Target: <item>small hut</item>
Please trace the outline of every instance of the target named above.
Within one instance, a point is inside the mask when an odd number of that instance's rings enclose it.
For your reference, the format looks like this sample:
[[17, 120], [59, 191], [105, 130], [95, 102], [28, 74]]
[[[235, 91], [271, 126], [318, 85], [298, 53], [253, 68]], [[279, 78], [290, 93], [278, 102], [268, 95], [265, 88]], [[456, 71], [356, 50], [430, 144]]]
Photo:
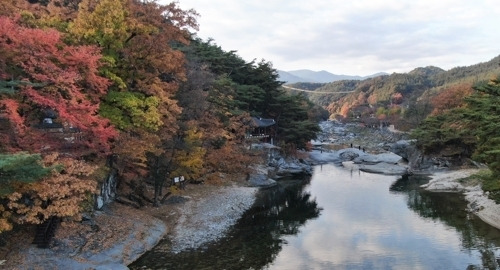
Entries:
[[272, 145], [273, 141], [275, 132], [275, 127], [276, 123], [274, 119], [269, 119], [258, 117], [252, 117], [252, 124], [254, 128], [255, 129], [252, 130], [247, 134], [247, 138], [256, 138], [264, 142], [271, 143]]

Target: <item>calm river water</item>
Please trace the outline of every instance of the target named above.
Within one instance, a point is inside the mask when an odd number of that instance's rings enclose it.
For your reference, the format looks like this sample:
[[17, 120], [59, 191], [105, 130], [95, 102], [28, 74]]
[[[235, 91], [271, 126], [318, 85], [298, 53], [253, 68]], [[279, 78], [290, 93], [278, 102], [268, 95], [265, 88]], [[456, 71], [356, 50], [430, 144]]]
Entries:
[[466, 203], [461, 195], [449, 193], [432, 193], [419, 190], [418, 185], [425, 183], [425, 179], [413, 179], [364, 173], [359, 171], [351, 171], [335, 165], [315, 166], [314, 175], [307, 179], [296, 179], [281, 181], [280, 187], [263, 191], [254, 207], [248, 211], [225, 238], [200, 249], [175, 254], [168, 252], [168, 243], [163, 243], [129, 267], [133, 269], [344, 269], [499, 269], [500, 247], [500, 231], [486, 224], [465, 211]]

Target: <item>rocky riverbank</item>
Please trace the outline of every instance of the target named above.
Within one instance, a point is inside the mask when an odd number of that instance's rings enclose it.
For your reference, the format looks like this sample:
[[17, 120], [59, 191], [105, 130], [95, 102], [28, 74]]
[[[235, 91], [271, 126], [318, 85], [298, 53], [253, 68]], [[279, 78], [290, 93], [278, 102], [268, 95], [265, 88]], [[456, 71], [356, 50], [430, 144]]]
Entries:
[[252, 206], [256, 198], [257, 188], [253, 187], [239, 186], [232, 186], [228, 187], [213, 187], [208, 190], [204, 187], [203, 189], [194, 190], [188, 195], [181, 197], [189, 200], [176, 206], [176, 210], [179, 214], [178, 220], [169, 237], [171, 241], [170, 252], [179, 252], [186, 249], [195, 249], [206, 243], [217, 240], [223, 236], [227, 232], [230, 227], [234, 225], [244, 212]]
[[463, 170], [446, 171], [433, 174], [429, 183], [422, 186], [426, 190], [434, 192], [456, 192], [463, 193], [468, 203], [467, 210], [474, 214], [486, 223], [500, 230], [500, 205], [488, 198], [488, 194], [481, 189], [480, 181], [471, 176], [480, 172], [482, 169], [461, 169]]
[[358, 169], [365, 172], [392, 175], [402, 175], [410, 173], [410, 168], [406, 159], [388, 150], [390, 146], [406, 137], [405, 133], [396, 132], [392, 132], [387, 128], [367, 128], [355, 123], [345, 124], [333, 121], [321, 122], [322, 133], [318, 136], [318, 140], [313, 143], [315, 150], [310, 153], [310, 160], [316, 164], [333, 163], [354, 169]]
[[97, 211], [91, 220], [78, 223], [70, 223], [64, 224], [58, 229], [50, 249], [40, 249], [31, 244], [32, 235], [26, 231], [15, 232], [10, 236], [11, 241], [5, 249], [0, 251], [0, 258], [4, 261], [0, 269], [101, 269], [127, 269], [127, 265], [139, 258], [142, 254], [152, 248], [161, 240], [167, 238], [172, 243], [171, 251], [176, 252], [189, 248], [195, 248], [207, 242], [215, 241], [225, 233], [254, 202], [257, 188], [247, 186], [242, 182], [227, 186], [188, 185], [185, 190], [172, 197], [163, 205], [159, 207], [146, 207], [139, 210], [116, 203], [109, 204], [101, 211]]
[[468, 210], [476, 215], [485, 222], [496, 228], [500, 229], [500, 205], [488, 198], [488, 194], [481, 189], [480, 181], [471, 177], [485, 168], [480, 165], [469, 160], [454, 160], [447, 158], [423, 156], [406, 134], [386, 128], [365, 128], [355, 124], [342, 124], [337, 122], [330, 121], [321, 123], [322, 133], [315, 144], [317, 150], [311, 152], [311, 159], [317, 163], [333, 162], [352, 169], [357, 169], [372, 173], [391, 174], [399, 175], [417, 173], [429, 174], [431, 178], [428, 184], [421, 186], [426, 190], [434, 192], [459, 192], [464, 194], [468, 204]]
[[31, 244], [33, 234], [21, 231], [12, 234], [8, 246], [9, 250], [2, 255], [5, 261], [2, 266], [6, 269], [127, 269], [126, 265], [130, 263], [141, 255], [145, 251], [155, 246], [167, 231], [166, 224], [159, 219], [152, 216], [146, 212], [113, 203], [101, 211], [95, 212], [91, 220], [76, 223], [72, 222], [63, 223], [58, 229], [50, 247], [46, 249], [41, 249]]
[[[315, 149], [303, 158], [285, 159], [269, 151], [269, 163], [256, 166], [256, 173], [247, 179], [224, 186], [196, 185], [187, 185], [186, 189], [172, 196], [160, 207], [145, 207], [139, 210], [113, 203], [81, 223], [68, 223], [59, 228], [51, 249], [39, 249], [31, 245], [32, 235], [22, 231], [13, 233], [8, 248], [0, 249], [0, 261], [5, 260], [0, 268], [9, 269], [123, 269], [164, 238], [170, 242], [167, 248], [169, 252], [179, 252], [185, 249], [196, 248], [210, 241], [215, 241], [224, 235], [228, 230], [254, 202], [258, 187], [268, 187], [276, 185], [276, 179], [283, 175], [297, 173], [311, 173], [311, 164], [333, 163], [369, 172], [401, 175], [409, 172], [407, 158], [391, 153], [388, 149], [405, 138], [404, 134], [391, 132], [387, 129], [364, 129], [357, 126], [324, 122], [323, 131], [315, 145]], [[433, 178], [425, 188], [429, 190], [464, 192], [469, 203], [469, 209], [486, 222], [500, 229], [500, 206], [488, 199], [478, 185], [469, 184], [465, 186], [458, 179], [469, 176], [478, 170], [458, 170], [438, 173], [434, 173]]]

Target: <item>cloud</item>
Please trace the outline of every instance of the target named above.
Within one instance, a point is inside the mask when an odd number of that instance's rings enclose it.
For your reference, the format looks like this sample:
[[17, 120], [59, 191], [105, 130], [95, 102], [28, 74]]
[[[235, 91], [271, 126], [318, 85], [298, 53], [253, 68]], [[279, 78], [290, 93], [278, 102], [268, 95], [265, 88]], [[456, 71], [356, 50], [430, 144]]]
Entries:
[[453, 228], [441, 222], [430, 219], [417, 218], [417, 214], [408, 209], [405, 194], [386, 194], [390, 184], [396, 177], [355, 172], [351, 177], [349, 171], [341, 168], [331, 168], [335, 165], [323, 165], [323, 171], [314, 173], [313, 182], [309, 188], [319, 205], [324, 207], [319, 218], [306, 223], [299, 235], [288, 236], [284, 239], [287, 243], [273, 263], [283, 269], [335, 269], [339, 268], [374, 269], [422, 269], [447, 267], [452, 268], [462, 267], [468, 259], [461, 255], [461, 235]]
[[359, 0], [345, 1], [333, 1], [313, 0], [306, 2], [295, 0], [261, 1], [203, 1], [185, 0], [180, 2], [181, 7], [193, 8], [201, 14], [199, 36], [203, 38], [212, 37], [224, 50], [235, 50], [246, 60], [259, 59], [263, 58], [274, 63], [275, 68], [287, 70], [306, 68], [347, 74], [355, 72], [358, 76], [381, 71], [407, 71], [419, 66], [435, 65], [445, 68], [487, 61], [500, 53], [498, 46], [500, 39], [496, 27], [500, 22], [500, 6], [490, 0], [475, 2], [465, 0], [421, 1], [363, 1]]

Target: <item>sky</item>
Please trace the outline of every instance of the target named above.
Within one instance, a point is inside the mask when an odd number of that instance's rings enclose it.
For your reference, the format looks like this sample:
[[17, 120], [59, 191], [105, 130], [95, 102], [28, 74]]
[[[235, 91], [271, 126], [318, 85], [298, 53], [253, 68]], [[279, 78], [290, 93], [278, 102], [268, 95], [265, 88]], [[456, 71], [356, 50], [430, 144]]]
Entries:
[[[275, 69], [288, 71], [303, 69], [318, 71], [324, 70], [336, 74], [365, 76], [380, 72], [408, 72], [417, 67], [436, 66], [446, 70], [459, 66], [467, 66], [488, 61], [500, 54], [500, 6], [496, 0], [307, 0], [177, 0], [182, 9], [195, 9], [200, 15], [197, 20], [200, 26], [197, 36], [205, 40], [210, 38], [225, 51], [234, 51], [246, 61], [263, 59], [272, 63]], [[165, 4], [171, 1], [159, 0]]]

